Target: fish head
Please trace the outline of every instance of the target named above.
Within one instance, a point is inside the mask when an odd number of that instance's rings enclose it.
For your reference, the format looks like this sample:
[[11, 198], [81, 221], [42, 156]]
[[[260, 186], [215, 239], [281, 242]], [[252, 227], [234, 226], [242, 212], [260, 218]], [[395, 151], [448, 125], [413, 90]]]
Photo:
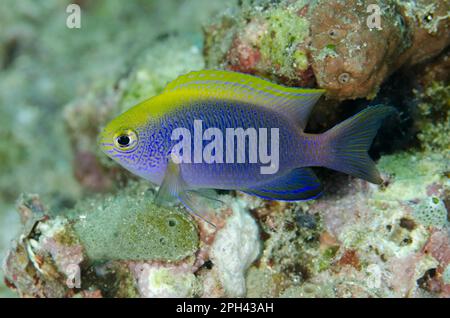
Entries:
[[139, 107], [135, 107], [122, 114], [115, 118], [106, 125], [99, 136], [99, 145], [102, 151], [109, 157], [126, 169], [139, 176], [149, 179], [150, 172], [147, 160], [149, 156], [148, 152], [151, 147], [147, 147], [150, 141], [148, 138], [151, 127], [151, 122], [145, 114], [141, 111]]

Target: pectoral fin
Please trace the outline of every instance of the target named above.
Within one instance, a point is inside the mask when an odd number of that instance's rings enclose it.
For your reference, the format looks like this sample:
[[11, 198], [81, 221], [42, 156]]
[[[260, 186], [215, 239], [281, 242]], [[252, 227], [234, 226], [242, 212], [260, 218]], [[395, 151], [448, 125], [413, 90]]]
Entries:
[[294, 201], [307, 200], [316, 198], [321, 195], [322, 191], [321, 184], [311, 169], [307, 168], [297, 168], [283, 176], [256, 187], [246, 189], [242, 189], [243, 192], [263, 198], [271, 200]]
[[[180, 173], [180, 165], [176, 164], [169, 160], [169, 162], [163, 180], [155, 198], [155, 203], [159, 205], [165, 205], [177, 198], [186, 208], [189, 212], [200, 218], [209, 224], [215, 227], [215, 226], [209, 219], [206, 214], [205, 204], [199, 199], [200, 195], [196, 195], [200, 191], [189, 190]], [[206, 198], [213, 200], [213, 199], [209, 197], [212, 193], [208, 192], [209, 196]]]
[[185, 191], [186, 186], [181, 176], [180, 171], [180, 167], [176, 164], [171, 161], [169, 161], [167, 168], [165, 172], [163, 180], [157, 193], [155, 199], [155, 203], [159, 205], [164, 205], [178, 197], [181, 192]]

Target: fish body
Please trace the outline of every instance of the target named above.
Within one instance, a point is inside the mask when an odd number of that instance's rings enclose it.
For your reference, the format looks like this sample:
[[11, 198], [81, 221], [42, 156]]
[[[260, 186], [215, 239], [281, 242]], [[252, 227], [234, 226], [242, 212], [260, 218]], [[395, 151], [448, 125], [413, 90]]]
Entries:
[[[313, 106], [323, 93], [321, 89], [304, 89], [284, 87], [253, 76], [225, 71], [205, 70], [184, 75], [169, 84], [161, 94], [139, 104], [117, 117], [106, 126], [101, 137], [101, 147], [107, 155], [135, 174], [161, 186], [159, 190], [163, 197], [170, 196], [178, 197], [188, 207], [190, 199], [185, 195], [190, 191], [204, 188], [239, 190], [268, 199], [287, 200], [306, 200], [319, 196], [322, 190], [320, 182], [309, 167], [322, 166], [341, 171], [374, 183], [382, 181], [367, 152], [383, 118], [393, 112], [392, 107], [380, 106], [370, 107], [324, 133], [315, 135], [303, 132]], [[239, 130], [249, 133], [240, 145], [237, 141], [238, 137], [226, 129]], [[190, 137], [173, 138], [177, 129], [181, 129]], [[174, 148], [183, 145], [178, 157], [172, 157]], [[267, 161], [268, 153], [277, 155], [272, 162]], [[208, 160], [198, 155], [200, 148], [200, 154], [209, 154]], [[244, 151], [244, 155], [238, 160], [238, 151]], [[176, 158], [183, 158], [182, 162], [174, 163]], [[261, 146], [260, 140], [266, 140], [265, 147]], [[255, 135], [259, 141], [250, 142]], [[219, 147], [225, 148], [223, 152], [218, 151]]]
[[[230, 127], [240, 127], [244, 130], [254, 128], [257, 132], [260, 128], [264, 129], [279, 128], [279, 145], [280, 159], [278, 171], [269, 177], [272, 179], [287, 172], [298, 166], [309, 166], [314, 160], [311, 151], [307, 147], [310, 138], [302, 134], [300, 129], [293, 123], [273, 111], [256, 108], [252, 105], [244, 103], [232, 103], [225, 101], [204, 100], [198, 103], [187, 105], [182, 105], [173, 113], [161, 118], [155, 129], [145, 142], [147, 146], [143, 149], [153, 148], [150, 152], [141, 158], [138, 171], [142, 177], [158, 184], [162, 182], [167, 166], [170, 151], [177, 141], [171, 141], [171, 132], [178, 127], [185, 127], [194, 137], [194, 120], [201, 120], [203, 132], [211, 128], [217, 128], [223, 131]], [[225, 163], [225, 153], [222, 157], [223, 164], [212, 164], [204, 162], [194, 163], [193, 155], [190, 163], [183, 163], [180, 168], [184, 179], [191, 188], [236, 189], [249, 186], [259, 182], [267, 180], [267, 175], [261, 174], [260, 169], [262, 164], [245, 162], [229, 164]], [[249, 144], [248, 141], [245, 145], [245, 150], [248, 159]], [[210, 142], [203, 140], [202, 149]], [[196, 146], [192, 137], [191, 150]], [[234, 143], [234, 152], [237, 152], [237, 143]], [[158, 145], [158, 147], [151, 147], [147, 145]], [[159, 158], [152, 162], [151, 158]]]

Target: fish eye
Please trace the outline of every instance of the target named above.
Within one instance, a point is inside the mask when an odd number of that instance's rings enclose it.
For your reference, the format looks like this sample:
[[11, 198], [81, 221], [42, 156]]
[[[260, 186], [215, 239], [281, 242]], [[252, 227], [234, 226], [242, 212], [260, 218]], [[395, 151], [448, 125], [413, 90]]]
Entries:
[[114, 143], [116, 147], [117, 148], [122, 151], [128, 151], [133, 149], [136, 147], [138, 139], [137, 135], [134, 131], [130, 130], [125, 130], [118, 132], [114, 137]]
[[119, 146], [123, 146], [124, 147], [128, 146], [130, 142], [130, 138], [126, 135], [120, 135], [117, 139], [117, 144], [118, 142]]

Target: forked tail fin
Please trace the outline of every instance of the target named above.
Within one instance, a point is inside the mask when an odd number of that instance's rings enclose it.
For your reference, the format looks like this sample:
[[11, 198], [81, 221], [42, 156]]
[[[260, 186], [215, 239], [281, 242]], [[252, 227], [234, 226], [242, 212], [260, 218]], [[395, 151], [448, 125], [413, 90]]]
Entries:
[[368, 181], [372, 183], [379, 184], [383, 182], [376, 168], [375, 164], [369, 156], [368, 151], [383, 119], [389, 115], [395, 113], [395, 108], [381, 105], [369, 107], [350, 118], [332, 128], [324, 134], [324, 138], [328, 143], [330, 147], [325, 166], [334, 170], [340, 171], [348, 174]]

